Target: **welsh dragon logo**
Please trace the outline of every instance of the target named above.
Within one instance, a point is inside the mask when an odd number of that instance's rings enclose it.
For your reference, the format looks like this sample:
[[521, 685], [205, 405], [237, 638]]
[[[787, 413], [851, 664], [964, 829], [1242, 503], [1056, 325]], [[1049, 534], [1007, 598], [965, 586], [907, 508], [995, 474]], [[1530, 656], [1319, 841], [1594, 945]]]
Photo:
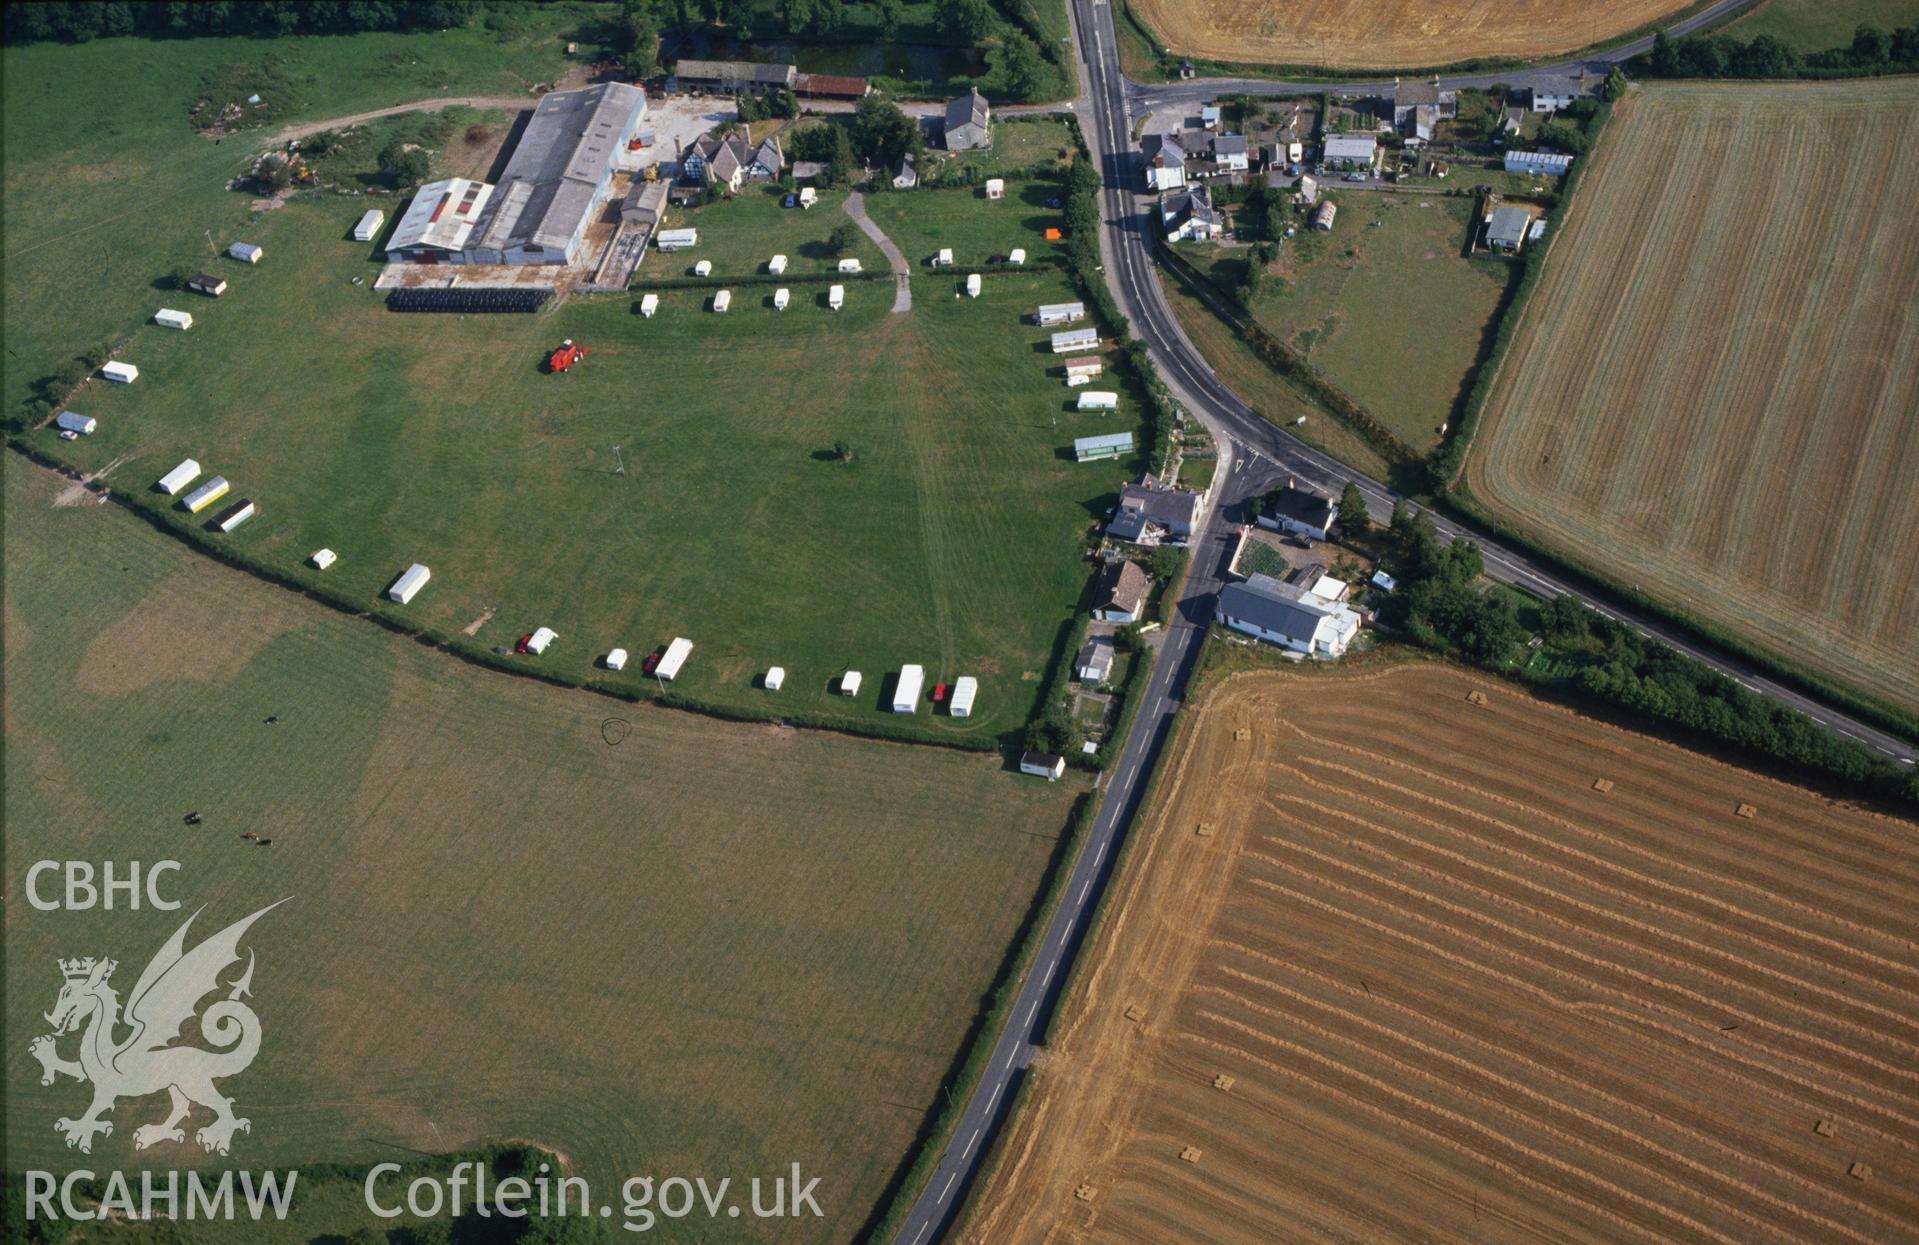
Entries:
[[[133, 1147], [141, 1150], [165, 1141], [185, 1142], [182, 1124], [196, 1105], [214, 1111], [215, 1119], [194, 1135], [204, 1150], [227, 1155], [235, 1132], [250, 1131], [250, 1121], [234, 1115], [231, 1102], [213, 1084], [247, 1069], [259, 1051], [262, 1030], [257, 1014], [241, 998], [249, 994], [254, 965], [251, 951], [243, 974], [224, 986], [218, 978], [241, 958], [237, 945], [249, 927], [277, 903], [232, 924], [186, 951], [184, 939], [198, 912], [189, 917], [155, 955], [129, 993], [124, 1018], [110, 981], [117, 961], [91, 958], [58, 961], [65, 981], [52, 1011], [44, 1015], [54, 1032], [35, 1038], [28, 1047], [43, 1069], [42, 1085], [52, 1085], [59, 1074], [92, 1084], [91, 1108], [79, 1119], [61, 1118], [54, 1124], [69, 1146], [90, 1153], [96, 1135], [110, 1135], [113, 1123], [105, 1117], [121, 1098], [136, 1099], [167, 1090], [171, 1104], [166, 1120], [136, 1128]], [[56, 1047], [61, 1038], [82, 1028], [77, 1060], [62, 1059]], [[212, 1048], [174, 1043], [197, 1013], [200, 1037]], [[206, 996], [225, 989], [225, 996], [199, 1008]]]

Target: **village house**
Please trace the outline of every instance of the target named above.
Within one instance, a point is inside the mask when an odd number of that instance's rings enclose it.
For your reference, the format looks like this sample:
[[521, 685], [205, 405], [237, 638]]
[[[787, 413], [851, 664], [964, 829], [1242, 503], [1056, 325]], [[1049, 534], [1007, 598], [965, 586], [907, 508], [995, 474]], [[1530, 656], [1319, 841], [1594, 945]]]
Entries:
[[697, 184], [722, 186], [730, 192], [737, 192], [746, 181], [769, 181], [778, 179], [784, 166], [783, 152], [776, 138], [766, 139], [756, 146], [751, 143], [750, 133], [735, 132], [724, 137], [702, 136], [681, 153], [681, 180]]
[[1169, 193], [1161, 199], [1162, 224], [1167, 242], [1186, 240], [1216, 240], [1224, 233], [1224, 218], [1213, 206], [1210, 194], [1204, 186]]
[[1103, 621], [1128, 624], [1140, 621], [1151, 587], [1151, 577], [1134, 561], [1122, 559], [1106, 567], [1095, 584], [1092, 613], [1093, 618]]
[[1337, 514], [1337, 506], [1331, 497], [1312, 490], [1298, 487], [1296, 481], [1290, 479], [1286, 485], [1266, 495], [1262, 500], [1262, 511], [1257, 520], [1259, 525], [1319, 540], [1329, 539]]
[[1149, 546], [1162, 544], [1183, 545], [1191, 538], [1205, 512], [1207, 494], [1161, 483], [1149, 473], [1138, 482], [1125, 485], [1115, 512], [1106, 529], [1107, 536], [1115, 540]]
[[945, 110], [941, 144], [949, 153], [986, 148], [990, 145], [990, 107], [985, 97], [974, 87], [968, 93], [950, 101]]
[[1110, 636], [1098, 635], [1089, 639], [1076, 655], [1074, 665], [1076, 677], [1086, 684], [1096, 685], [1104, 683], [1110, 677], [1115, 658], [1115, 647]]
[[1142, 141], [1145, 186], [1149, 192], [1160, 193], [1185, 187], [1187, 153], [1178, 136], [1170, 134], [1147, 134]]
[[1430, 128], [1439, 121], [1453, 118], [1457, 111], [1457, 92], [1441, 88], [1439, 78], [1435, 76], [1429, 81], [1424, 80], [1404, 81], [1396, 78], [1393, 94], [1390, 101], [1392, 126], [1399, 133], [1411, 136], [1416, 135], [1418, 125], [1423, 121], [1428, 129], [1425, 138], [1430, 138]]
[[1226, 585], [1217, 596], [1215, 618], [1224, 626], [1295, 653], [1329, 659], [1343, 656], [1362, 624], [1361, 616], [1349, 607], [1317, 595], [1298, 585], [1283, 584], [1269, 576], [1255, 574], [1243, 583]]

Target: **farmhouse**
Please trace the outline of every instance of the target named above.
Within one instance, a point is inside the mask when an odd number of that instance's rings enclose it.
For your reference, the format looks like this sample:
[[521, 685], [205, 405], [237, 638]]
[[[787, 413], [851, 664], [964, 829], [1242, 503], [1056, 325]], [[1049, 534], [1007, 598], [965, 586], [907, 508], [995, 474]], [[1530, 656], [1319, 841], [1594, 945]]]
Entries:
[[1167, 242], [1186, 240], [1209, 240], [1219, 238], [1224, 232], [1223, 216], [1213, 206], [1210, 193], [1204, 186], [1169, 193], [1161, 199], [1162, 224]]
[[746, 181], [771, 181], [779, 177], [785, 163], [782, 149], [776, 138], [769, 138], [756, 145], [751, 143], [750, 138], [736, 132], [721, 138], [702, 136], [681, 153], [681, 176], [683, 181], [697, 184], [722, 186], [736, 193]]
[[385, 212], [380, 209], [368, 209], [355, 226], [352, 234], [354, 241], [369, 242], [376, 238], [385, 218]]
[[1092, 616], [1099, 620], [1124, 624], [1139, 621], [1151, 588], [1151, 577], [1136, 563], [1125, 558], [1109, 565], [1101, 572], [1094, 589]]
[[957, 718], [966, 718], [970, 716], [976, 700], [978, 685], [977, 679], [971, 676], [962, 676], [955, 681], [948, 707], [948, 715]]
[[1065, 760], [1060, 755], [1031, 752], [1023, 752], [1020, 761], [1020, 773], [1028, 775], [1044, 777], [1051, 781], [1055, 781], [1064, 775]]
[[1089, 639], [1076, 655], [1074, 664], [1075, 676], [1083, 682], [1095, 685], [1103, 683], [1110, 677], [1115, 659], [1115, 647], [1111, 638], [1105, 635], [1098, 635]]
[[426, 565], [415, 563], [403, 572], [388, 590], [388, 595], [391, 600], [401, 604], [409, 603], [430, 578], [430, 570]]
[[1137, 483], [1129, 483], [1123, 488], [1118, 506], [1106, 529], [1108, 538], [1141, 545], [1183, 544], [1190, 538], [1204, 515], [1208, 495], [1197, 491], [1161, 483], [1148, 473]]
[[460, 178], [448, 178], [422, 186], [399, 221], [386, 247], [387, 258], [414, 263], [463, 262], [466, 246], [494, 190], [491, 184]]
[[674, 74], [668, 84], [669, 91], [710, 91], [731, 95], [764, 93], [771, 90], [796, 88], [799, 75], [795, 66], [788, 64], [682, 59], [675, 64]]
[[989, 131], [991, 110], [986, 98], [975, 88], [970, 88], [967, 93], [949, 102], [945, 110], [941, 144], [951, 153], [988, 147], [990, 143]]
[[1591, 92], [1598, 83], [1598, 79], [1589, 79], [1583, 70], [1576, 76], [1551, 76], [1536, 78], [1523, 92], [1528, 110], [1542, 112], [1554, 112], [1568, 107]]
[[1078, 329], [1074, 329], [1052, 334], [1050, 339], [1051, 353], [1060, 354], [1096, 348], [1100, 342], [1098, 329], [1089, 327]]
[[1249, 170], [1249, 147], [1245, 136], [1234, 134], [1211, 135], [1207, 144], [1207, 153], [1210, 158], [1208, 167], [1203, 170], [1205, 175], [1241, 173]]
[[153, 318], [155, 323], [161, 326], [183, 331], [191, 328], [193, 321], [192, 313], [162, 307]]
[[1337, 507], [1332, 498], [1312, 490], [1298, 487], [1296, 481], [1290, 479], [1286, 485], [1267, 494], [1262, 500], [1262, 511], [1257, 521], [1262, 526], [1319, 540], [1328, 539], [1336, 519]]
[[1456, 91], [1441, 88], [1439, 78], [1435, 76], [1430, 80], [1403, 81], [1396, 79], [1391, 103], [1393, 127], [1402, 134], [1412, 134], [1422, 111], [1428, 128], [1426, 137], [1430, 137], [1430, 126], [1440, 120], [1456, 116]]
[[1329, 137], [1324, 144], [1323, 163], [1329, 168], [1369, 169], [1374, 165], [1377, 155], [1377, 143], [1375, 138], [1369, 135]]
[[1504, 169], [1508, 172], [1525, 174], [1563, 176], [1570, 168], [1574, 159], [1573, 155], [1538, 151], [1509, 151], [1504, 154]]
[[215, 298], [223, 296], [228, 287], [227, 280], [208, 274], [198, 274], [187, 281], [188, 290]]
[[1133, 433], [1127, 432], [1075, 439], [1074, 445], [1075, 461], [1082, 462], [1121, 457], [1134, 451]]
[[1486, 234], [1487, 244], [1492, 250], [1503, 253], [1516, 253], [1523, 247], [1527, 231], [1532, 219], [1531, 214], [1523, 208], [1508, 206], [1495, 209], [1486, 220]]
[[1245, 582], [1225, 586], [1218, 594], [1215, 616], [1225, 626], [1287, 650], [1322, 658], [1336, 658], [1344, 654], [1362, 624], [1359, 614], [1347, 607], [1315, 597], [1263, 575], [1255, 575]]
[[1182, 188], [1186, 184], [1185, 173], [1188, 154], [1177, 135], [1147, 134], [1142, 141], [1145, 186], [1148, 191], [1157, 193]]

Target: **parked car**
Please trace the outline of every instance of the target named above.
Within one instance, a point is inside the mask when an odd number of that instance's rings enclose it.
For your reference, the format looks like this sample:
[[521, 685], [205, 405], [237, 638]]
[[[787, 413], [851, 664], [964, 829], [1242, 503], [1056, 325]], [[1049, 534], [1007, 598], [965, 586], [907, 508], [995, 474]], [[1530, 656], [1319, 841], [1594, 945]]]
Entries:
[[527, 633], [521, 637], [515, 642], [514, 649], [516, 653], [525, 654], [529, 652], [529, 646], [532, 639], [532, 633]]
[[1057, 197], [1048, 198], [1046, 206], [1050, 209], [1060, 209], [1063, 205], [1063, 200]]
[[663, 656], [663, 652], [656, 650], [648, 655], [643, 661], [641, 669], [643, 673], [653, 673]]
[[931, 701], [935, 704], [945, 704], [948, 692], [948, 685], [943, 682], [935, 685], [931, 695]]
[[1367, 180], [1367, 176], [1363, 173], [1359, 172], [1351, 172], [1346, 175], [1345, 180], [1349, 182], [1359, 183], [1363, 183]]
[[795, 208], [798, 204], [798, 195], [795, 193], [786, 193], [781, 200], [781, 206], [784, 208]]

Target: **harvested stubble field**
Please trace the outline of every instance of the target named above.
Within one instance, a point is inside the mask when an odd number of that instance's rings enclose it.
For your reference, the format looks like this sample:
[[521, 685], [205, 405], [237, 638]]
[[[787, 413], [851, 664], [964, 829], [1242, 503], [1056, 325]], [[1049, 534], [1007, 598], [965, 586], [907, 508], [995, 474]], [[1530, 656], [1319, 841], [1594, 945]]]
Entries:
[[1919, 438], [1911, 434], [1919, 399], [1919, 318], [1910, 313], [1919, 278], [1919, 231], [1912, 228], [1911, 205], [1919, 196], [1919, 163], [1891, 155], [1919, 148], [1919, 80], [1862, 83], [1645, 87], [1623, 102], [1585, 178], [1502, 366], [1466, 469], [1472, 493], [1507, 521], [1602, 572], [1819, 672], [1851, 683], [1908, 710], [1919, 709], [1919, 580], [1909, 573], [1919, 534]]
[[1803, 790], [1589, 718], [1448, 664], [1408, 662], [1340, 673], [1234, 675], [1190, 713], [1063, 1016], [963, 1239], [978, 1242], [1069, 1241], [1826, 1242], [1880, 1245], [1919, 1238], [1919, 825], [1840, 806]]
[[[796, 1160], [819, 1178], [823, 1219], [743, 1227], [728, 1238], [843, 1242], [854, 1235], [909, 1147], [1042, 877], [1079, 785], [1021, 780], [994, 758], [703, 719], [483, 671], [210, 561], [10, 454], [5, 457], [5, 784], [7, 795], [5, 1139], [16, 1167], [128, 1166], [134, 1126], [164, 1114], [165, 1098], [124, 1102], [90, 1157], [65, 1149], [51, 1124], [87, 1101], [74, 1081], [43, 1089], [28, 1047], [61, 985], [55, 956], [115, 956], [128, 985], [187, 912], [206, 904], [197, 932], [290, 896], [249, 935], [259, 957], [253, 995], [267, 1037], [256, 1064], [225, 1086], [253, 1124], [230, 1156], [239, 1167], [358, 1163], [523, 1137], [560, 1152], [600, 1188], [634, 1173], [769, 1176]], [[22, 898], [27, 862], [39, 859], [181, 861], [162, 891], [185, 911], [35, 912]], [[308, 1241], [333, 1224], [198, 1225], [184, 1239], [201, 1242]], [[213, 1160], [169, 1143], [137, 1156], [167, 1167]], [[656, 1234], [677, 1241], [702, 1236], [688, 1223]]]
[[1619, 0], [1601, 5], [1570, 5], [1561, 0], [1492, 0], [1280, 0], [1129, 0], [1135, 12], [1173, 53], [1227, 62], [1320, 65], [1332, 68], [1435, 67], [1476, 58], [1533, 58], [1571, 51], [1619, 36], [1687, 7], [1687, 0]]

